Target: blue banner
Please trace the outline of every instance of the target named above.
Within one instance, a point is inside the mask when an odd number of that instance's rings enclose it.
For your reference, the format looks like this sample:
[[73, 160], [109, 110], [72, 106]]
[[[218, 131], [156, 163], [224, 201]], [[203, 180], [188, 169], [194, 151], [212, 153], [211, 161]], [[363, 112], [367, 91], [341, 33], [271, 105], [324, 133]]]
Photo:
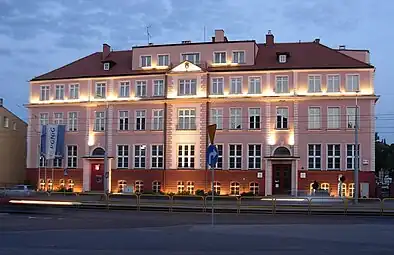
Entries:
[[55, 125], [49, 124], [51, 125], [43, 125], [41, 128], [40, 150], [41, 156], [44, 156], [46, 160], [58, 158], [63, 158], [64, 156], [65, 129], [65, 125]]

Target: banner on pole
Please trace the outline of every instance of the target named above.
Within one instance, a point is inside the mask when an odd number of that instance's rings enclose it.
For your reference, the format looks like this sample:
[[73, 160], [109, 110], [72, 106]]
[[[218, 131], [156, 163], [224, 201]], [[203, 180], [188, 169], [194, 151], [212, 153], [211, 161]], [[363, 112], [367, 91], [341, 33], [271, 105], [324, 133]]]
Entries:
[[41, 129], [41, 147], [40, 145], [41, 150], [40, 152], [42, 156], [44, 156], [46, 160], [49, 160], [57, 158], [63, 158], [64, 154], [64, 143], [65, 129], [65, 125], [54, 125], [51, 124], [47, 125], [43, 125]]

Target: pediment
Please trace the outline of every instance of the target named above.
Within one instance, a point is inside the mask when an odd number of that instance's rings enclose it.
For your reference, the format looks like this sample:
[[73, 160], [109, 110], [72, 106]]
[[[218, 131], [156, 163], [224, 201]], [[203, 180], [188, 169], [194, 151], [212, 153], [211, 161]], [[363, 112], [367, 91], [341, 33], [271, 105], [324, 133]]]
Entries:
[[203, 70], [200, 67], [186, 60], [181, 63], [173, 68], [172, 68], [170, 72], [200, 72]]

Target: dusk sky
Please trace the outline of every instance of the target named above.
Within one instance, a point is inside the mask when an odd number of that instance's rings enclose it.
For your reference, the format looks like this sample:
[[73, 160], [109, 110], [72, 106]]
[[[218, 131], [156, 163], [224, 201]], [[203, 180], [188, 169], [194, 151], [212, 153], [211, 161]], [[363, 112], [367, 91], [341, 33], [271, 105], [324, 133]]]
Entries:
[[271, 30], [277, 42], [312, 41], [316, 38], [320, 38], [322, 44], [336, 48], [340, 45], [344, 45], [348, 48], [369, 49], [371, 53], [371, 62], [376, 67], [375, 86], [377, 95], [381, 95], [377, 105], [377, 131], [390, 142], [394, 142], [394, 80], [392, 44], [394, 40], [394, 30], [393, 1], [345, 0], [326, 1], [288, 0], [273, 1], [253, 0], [205, 0], [195, 1], [173, 0], [36, 0], [0, 0], [0, 97], [4, 98], [6, 107], [22, 118], [26, 120], [28, 111], [22, 106], [28, 102], [28, 81], [32, 78], [92, 53], [101, 50], [104, 42], [109, 43], [114, 50], [130, 49], [133, 45], [143, 45], [147, 43], [146, 26], [150, 24], [151, 40], [154, 44], [167, 43], [176, 43], [184, 40], [203, 41], [205, 25], [208, 39], [212, 36], [214, 29], [224, 29], [229, 40], [253, 39], [264, 43], [266, 31]]

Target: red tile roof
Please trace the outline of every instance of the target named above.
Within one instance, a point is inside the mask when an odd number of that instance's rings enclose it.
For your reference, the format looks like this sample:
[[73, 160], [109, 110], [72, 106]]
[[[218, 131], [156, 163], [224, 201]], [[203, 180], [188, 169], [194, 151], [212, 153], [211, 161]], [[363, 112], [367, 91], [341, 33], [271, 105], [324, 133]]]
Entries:
[[[271, 46], [264, 44], [257, 44], [259, 49], [255, 61], [255, 65], [224, 67], [209, 67], [208, 70], [213, 72], [218, 71], [265, 70], [307, 69], [320, 69], [373, 68], [373, 66], [353, 58], [319, 43], [311, 42], [305, 42], [303, 43], [276, 43]], [[76, 78], [101, 77], [146, 74], [163, 74], [166, 70], [132, 70], [132, 50], [124, 51], [112, 51], [105, 60], [111, 61], [115, 63], [108, 72], [103, 69], [101, 52], [97, 52], [57, 69], [32, 79], [32, 81], [49, 80]], [[278, 53], [288, 53], [289, 57], [286, 63], [278, 63], [277, 56]]]

